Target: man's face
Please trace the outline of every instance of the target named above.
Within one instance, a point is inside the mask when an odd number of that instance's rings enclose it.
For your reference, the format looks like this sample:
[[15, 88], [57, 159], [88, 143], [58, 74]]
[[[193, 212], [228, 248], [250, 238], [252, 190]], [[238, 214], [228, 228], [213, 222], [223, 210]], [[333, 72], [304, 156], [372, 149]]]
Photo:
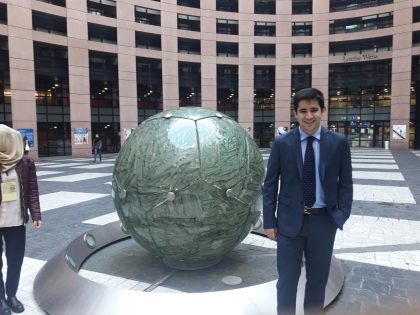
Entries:
[[320, 127], [322, 115], [323, 115], [326, 109], [322, 110], [317, 99], [312, 99], [310, 100], [302, 100], [298, 103], [298, 107], [296, 113], [295, 111], [295, 116], [300, 126], [305, 133], [309, 135], [313, 135], [318, 129]]

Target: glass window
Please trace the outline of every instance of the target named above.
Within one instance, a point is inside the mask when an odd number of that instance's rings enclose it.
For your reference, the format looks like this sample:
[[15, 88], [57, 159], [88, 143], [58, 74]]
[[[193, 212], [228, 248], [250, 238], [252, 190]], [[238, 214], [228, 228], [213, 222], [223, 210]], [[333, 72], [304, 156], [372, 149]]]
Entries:
[[389, 140], [389, 130], [384, 129], [385, 123], [389, 126], [391, 99], [391, 80], [392, 66], [390, 60], [382, 60], [375, 62], [352, 63], [340, 64], [333, 64], [329, 66], [329, 125], [331, 129], [345, 133], [348, 137], [350, 146], [383, 147], [385, 140]]
[[263, 22], [265, 21], [260, 22], [256, 21], [254, 24], [254, 35], [257, 36], [275, 36], [276, 34], [276, 23], [274, 22]]
[[7, 24], [7, 5], [3, 3], [0, 3], [0, 24]]
[[276, 14], [276, 1], [274, 0], [254, 0], [254, 13], [257, 14]]
[[312, 44], [308, 43], [309, 44], [292, 44], [292, 57], [294, 58], [311, 57], [312, 55]]
[[418, 6], [413, 8], [413, 23], [415, 23], [420, 22], [420, 6]]
[[0, 36], [0, 123], [12, 126], [11, 107], [11, 98], [10, 79], [9, 60], [8, 45], [8, 41], [7, 37]]
[[193, 31], [200, 31], [200, 17], [198, 16], [188, 15], [182, 14], [178, 14], [178, 29], [188, 30]]
[[216, 0], [216, 10], [218, 11], [237, 12], [238, 12], [238, 0]]
[[177, 0], [177, 4], [181, 6], [185, 6], [195, 8], [200, 8], [200, 0]]
[[410, 148], [420, 149], [420, 92], [420, 56], [417, 55], [412, 57], [412, 77], [410, 99], [410, 113], [409, 142]]
[[388, 51], [392, 50], [392, 36], [386, 36], [382, 37], [372, 38], [360, 40], [347, 41], [331, 42], [330, 41], [329, 46], [330, 55], [340, 55], [355, 54], [372, 53], [376, 53], [382, 51]]
[[312, 14], [312, 0], [293, 0], [292, 3], [292, 14]]
[[161, 50], [161, 36], [160, 34], [156, 34], [141, 32], [136, 31], [136, 47], [139, 48], [150, 49], [157, 50]]
[[223, 34], [238, 35], [238, 24], [239, 24], [238, 20], [216, 19], [216, 30], [218, 34]]
[[415, 46], [420, 46], [420, 31], [414, 31], [412, 37], [412, 45]]
[[163, 107], [162, 84], [162, 64], [161, 60], [141, 57], [137, 57], [137, 96], [138, 118], [138, 122], [140, 123], [150, 117], [162, 111]]
[[116, 1], [110, 0], [87, 0], [87, 9], [89, 13], [108, 17], [115, 18], [116, 18]]
[[64, 0], [37, 0], [43, 2], [48, 3], [59, 6], [66, 7], [66, 1]]
[[194, 39], [184, 38], [180, 38], [179, 36], [178, 41], [178, 51], [179, 53], [196, 54], [200, 54], [201, 52], [201, 44], [200, 40]]
[[216, 47], [217, 45], [217, 56], [230, 57], [238, 57], [238, 48], [239, 44], [236, 42], [217, 42]]
[[44, 13], [37, 11], [32, 11], [32, 17], [33, 29], [37, 31], [45, 32], [60, 35], [67, 36], [67, 29], [66, 18], [59, 16]]
[[276, 50], [275, 44], [254, 44], [254, 54], [255, 58], [275, 58]]
[[92, 41], [96, 41], [100, 42], [105, 43], [117, 44], [117, 30], [115, 27], [111, 27], [98, 24], [90, 23], [88, 23], [88, 39]]
[[35, 87], [36, 106], [37, 116], [38, 148], [40, 156], [71, 155], [70, 103], [68, 67], [68, 58], [67, 47], [46, 44], [44, 43], [34, 42]]
[[393, 0], [330, 0], [330, 11], [333, 12], [340, 11], [344, 11], [358, 9], [369, 7], [379, 6], [393, 3]]
[[254, 139], [259, 147], [271, 147], [271, 144], [274, 137], [275, 101], [275, 66], [254, 66]]
[[217, 110], [229, 116], [234, 120], [238, 121], [238, 65], [217, 65]]
[[118, 152], [120, 148], [120, 124], [119, 101], [118, 68], [118, 59], [116, 54], [93, 51], [89, 51], [89, 68], [90, 90], [91, 125], [92, 135], [99, 134], [103, 141], [103, 152]]
[[292, 65], [291, 84], [291, 110], [290, 119], [291, 123], [290, 128], [292, 129], [298, 126], [297, 120], [296, 120], [293, 109], [293, 98], [296, 92], [302, 89], [311, 87], [312, 83], [312, 70], [311, 65]]
[[159, 10], [136, 6], [135, 9], [135, 19], [137, 23], [147, 24], [152, 25], [160, 26], [161, 24], [161, 14]]
[[393, 26], [393, 11], [385, 13], [354, 18], [335, 20], [330, 21], [330, 34], [346, 33], [364, 31], [384, 28], [388, 28]]
[[293, 22], [292, 25], [292, 36], [312, 36], [312, 22]]
[[190, 106], [194, 106], [201, 107], [201, 67], [199, 63], [178, 62], [179, 84], [179, 107]]

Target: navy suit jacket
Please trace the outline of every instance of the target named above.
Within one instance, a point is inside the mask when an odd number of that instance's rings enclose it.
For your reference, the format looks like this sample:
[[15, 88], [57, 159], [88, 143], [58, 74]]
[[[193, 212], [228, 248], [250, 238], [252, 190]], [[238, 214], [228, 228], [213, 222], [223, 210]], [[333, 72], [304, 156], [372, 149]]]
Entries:
[[[264, 229], [278, 228], [278, 233], [286, 236], [293, 237], [299, 234], [303, 221], [303, 196], [302, 179], [303, 167], [301, 143], [299, 128], [295, 128], [287, 134], [275, 138], [271, 151], [268, 163], [266, 176], [264, 184], [263, 205]], [[343, 225], [350, 215], [353, 196], [353, 188], [351, 158], [350, 150], [345, 136], [322, 127], [320, 141], [319, 175], [325, 195], [328, 213], [338, 228], [343, 229]], [[280, 191], [278, 188], [280, 179]]]

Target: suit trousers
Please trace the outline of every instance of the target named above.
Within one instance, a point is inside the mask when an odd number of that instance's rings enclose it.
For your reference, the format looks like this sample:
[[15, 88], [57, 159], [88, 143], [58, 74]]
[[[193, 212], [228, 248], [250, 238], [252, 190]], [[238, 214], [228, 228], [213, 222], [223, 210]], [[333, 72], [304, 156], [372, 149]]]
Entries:
[[335, 236], [337, 228], [327, 213], [324, 214], [316, 215], [312, 214], [304, 216], [302, 227], [299, 234], [295, 237], [289, 237], [282, 235], [280, 230], [277, 239], [277, 265], [279, 278], [277, 284], [277, 311], [278, 315], [288, 315], [295, 314], [296, 310], [296, 302], [297, 288], [302, 266], [303, 256], [305, 254], [306, 282], [304, 304], [305, 315], [316, 314], [323, 314], [323, 310], [325, 295], [325, 291], [328, 279]]
[[[25, 251], [26, 231], [26, 227], [23, 225], [20, 226], [0, 228], [0, 298], [5, 298], [5, 294], [10, 297], [12, 297], [16, 295], [19, 283], [21, 270]], [[7, 275], [6, 286], [4, 283], [2, 270], [3, 264], [2, 258], [3, 246], [3, 238], [5, 244], [7, 264]]]

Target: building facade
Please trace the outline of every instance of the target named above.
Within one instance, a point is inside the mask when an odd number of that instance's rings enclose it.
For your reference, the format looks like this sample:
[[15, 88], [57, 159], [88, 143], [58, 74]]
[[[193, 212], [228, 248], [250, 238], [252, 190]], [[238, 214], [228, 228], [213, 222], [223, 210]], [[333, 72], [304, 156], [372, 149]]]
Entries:
[[322, 0], [316, 1], [292, 0], [117, 0], [0, 0], [0, 122], [33, 134], [32, 151], [33, 156], [71, 155], [86, 156], [91, 153], [92, 138], [96, 133], [102, 137], [105, 152], [117, 152], [128, 133], [148, 117], [163, 110], [187, 106], [199, 106], [223, 112], [239, 122], [249, 133], [260, 147], [269, 147], [278, 127], [297, 127], [291, 108], [293, 94], [301, 88], [312, 86], [321, 90], [326, 97], [327, 112], [323, 123], [331, 129], [347, 134], [351, 146], [382, 147], [389, 141], [392, 148], [420, 149], [420, 116], [420, 56], [420, 0]]

